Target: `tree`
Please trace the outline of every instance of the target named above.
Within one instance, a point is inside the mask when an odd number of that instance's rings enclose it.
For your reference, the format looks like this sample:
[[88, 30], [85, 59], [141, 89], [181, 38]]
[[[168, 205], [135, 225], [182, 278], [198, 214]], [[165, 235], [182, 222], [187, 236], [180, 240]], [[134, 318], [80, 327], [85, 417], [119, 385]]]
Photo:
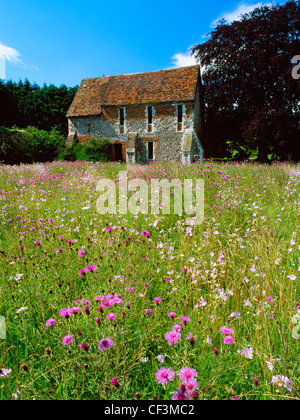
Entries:
[[0, 126], [12, 127], [13, 125], [23, 128], [29, 126], [33, 126], [41, 130], [51, 131], [52, 127], [56, 127], [59, 132], [67, 137], [67, 121], [66, 114], [76, 93], [78, 86], [70, 88], [64, 85], [57, 87], [53, 85], [47, 86], [45, 83], [42, 88], [36, 84], [32, 84], [27, 80], [16, 83], [11, 81], [5, 83], [0, 80]]
[[[266, 160], [270, 153], [285, 159], [290, 154], [296, 159], [299, 146], [300, 98], [299, 81], [292, 78], [292, 58], [299, 53], [299, 43], [300, 17], [299, 2], [292, 0], [283, 5], [264, 6], [242, 16], [240, 21], [229, 23], [224, 20], [220, 21], [207, 42], [195, 46], [192, 51], [204, 68], [203, 83], [205, 91], [206, 115], [206, 143], [214, 146], [215, 154], [223, 154], [225, 143], [230, 141], [245, 148], [259, 146], [259, 160]], [[231, 124], [223, 126], [224, 121]]]

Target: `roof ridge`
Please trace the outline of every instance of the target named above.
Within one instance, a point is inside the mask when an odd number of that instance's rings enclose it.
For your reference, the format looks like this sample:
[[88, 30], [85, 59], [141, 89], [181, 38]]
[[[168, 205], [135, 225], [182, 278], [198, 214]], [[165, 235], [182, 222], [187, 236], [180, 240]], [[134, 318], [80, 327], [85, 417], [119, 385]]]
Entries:
[[81, 79], [84, 80], [95, 80], [105, 78], [117, 77], [126, 76], [145, 74], [158, 73], [164, 72], [171, 71], [186, 69], [196, 67], [200, 67], [200, 66], [196, 64], [196, 65], [187, 66], [170, 68], [161, 70], [156, 70], [144, 72], [128, 73], [112, 75], [107, 75], [96, 77], [88, 77]]

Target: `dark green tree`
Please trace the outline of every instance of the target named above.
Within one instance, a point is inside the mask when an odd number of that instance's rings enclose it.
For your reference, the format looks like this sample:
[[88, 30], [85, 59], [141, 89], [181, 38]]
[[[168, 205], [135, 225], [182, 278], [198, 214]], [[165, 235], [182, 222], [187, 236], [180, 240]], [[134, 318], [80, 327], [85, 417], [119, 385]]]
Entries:
[[265, 161], [270, 153], [285, 160], [291, 154], [294, 160], [299, 158], [300, 88], [299, 80], [292, 79], [292, 58], [299, 53], [300, 10], [298, 1], [292, 0], [283, 5], [264, 6], [242, 16], [241, 20], [229, 23], [224, 20], [220, 21], [207, 42], [197, 45], [192, 49], [192, 53], [198, 58], [200, 65], [206, 67], [203, 76], [206, 110], [205, 139], [212, 155], [223, 155], [228, 141], [245, 150], [258, 147], [260, 160]]

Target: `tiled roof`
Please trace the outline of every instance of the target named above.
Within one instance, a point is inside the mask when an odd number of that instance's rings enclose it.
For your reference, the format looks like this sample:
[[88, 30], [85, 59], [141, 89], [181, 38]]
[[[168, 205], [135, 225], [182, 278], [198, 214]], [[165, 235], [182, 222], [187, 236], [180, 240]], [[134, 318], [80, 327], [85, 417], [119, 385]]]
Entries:
[[152, 72], [102, 77], [98, 78], [83, 79], [67, 114], [67, 117], [99, 115], [102, 106], [122, 106], [140, 104], [150, 104], [166, 102], [172, 102], [189, 101], [194, 100], [199, 73], [199, 65], [186, 67]]

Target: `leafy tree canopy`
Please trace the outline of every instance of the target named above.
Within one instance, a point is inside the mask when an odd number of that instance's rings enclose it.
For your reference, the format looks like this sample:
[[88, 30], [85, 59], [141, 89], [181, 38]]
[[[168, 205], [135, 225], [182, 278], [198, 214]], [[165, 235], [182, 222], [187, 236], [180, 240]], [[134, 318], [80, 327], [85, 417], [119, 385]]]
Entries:
[[211, 154], [224, 155], [227, 142], [235, 144], [245, 150], [259, 147], [259, 160], [265, 160], [270, 153], [281, 158], [285, 158], [291, 153], [294, 159], [299, 157], [300, 83], [292, 77], [292, 58], [300, 53], [299, 37], [300, 25], [300, 17], [299, 2], [293, 0], [281, 5], [264, 6], [242, 16], [240, 21], [228, 22], [222, 19], [211, 33], [208, 41], [193, 48], [192, 52], [198, 59], [201, 66], [205, 68], [203, 75], [203, 82], [205, 93], [206, 115], [206, 146], [215, 145], [209, 149]]

